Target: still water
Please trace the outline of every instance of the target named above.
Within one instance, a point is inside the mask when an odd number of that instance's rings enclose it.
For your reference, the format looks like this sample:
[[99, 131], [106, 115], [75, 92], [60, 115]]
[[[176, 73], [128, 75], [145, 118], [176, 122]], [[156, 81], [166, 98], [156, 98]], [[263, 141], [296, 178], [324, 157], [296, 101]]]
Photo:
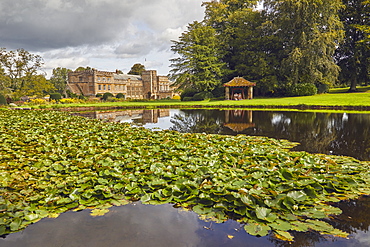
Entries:
[[[297, 247], [322, 247], [326, 246], [353, 247], [361, 247], [370, 246], [370, 198], [365, 197], [353, 202], [344, 202], [337, 205], [343, 210], [343, 214], [328, 220], [331, 224], [340, 229], [351, 233], [350, 239], [345, 239], [322, 236], [312, 232], [294, 234], [296, 242], [290, 244], [270, 237], [259, 238], [248, 235], [237, 222], [230, 220], [222, 224], [217, 224], [200, 220], [195, 213], [174, 208], [170, 205], [151, 206], [138, 203], [120, 207], [114, 207], [104, 216], [92, 217], [88, 210], [64, 213], [56, 219], [44, 219], [20, 232], [11, 234], [0, 240], [0, 247], [6, 247], [79, 246], [126, 246], [171, 246], [186, 247], [221, 246], [282, 247], [288, 246]], [[295, 112], [228, 110], [177, 110], [161, 109], [159, 110], [139, 110], [88, 112], [78, 114], [88, 117], [101, 119], [105, 121], [128, 122], [135, 126], [141, 126], [155, 130], [168, 129], [183, 132], [196, 132], [215, 133], [229, 135], [243, 134], [252, 135], [259, 135], [288, 140], [301, 143], [295, 149], [318, 153], [352, 156], [362, 160], [370, 160], [370, 114], [330, 113]]]

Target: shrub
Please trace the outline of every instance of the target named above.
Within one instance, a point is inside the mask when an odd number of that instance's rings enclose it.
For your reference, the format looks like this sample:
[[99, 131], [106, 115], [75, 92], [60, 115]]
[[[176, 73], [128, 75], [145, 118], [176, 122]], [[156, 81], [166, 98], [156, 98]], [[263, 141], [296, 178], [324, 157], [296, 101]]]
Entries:
[[193, 97], [197, 92], [198, 94], [198, 91], [192, 88], [187, 88], [189, 89], [185, 89], [181, 94], [181, 100], [184, 101], [184, 98], [187, 97]]
[[192, 101], [192, 97], [185, 97], [181, 100], [184, 101]]
[[105, 101], [109, 100], [108, 99], [113, 97], [113, 94], [112, 94], [108, 92], [106, 92], [105, 94], [104, 92], [102, 99]]
[[329, 85], [327, 84], [319, 84], [317, 88], [318, 89], [318, 93], [328, 93], [329, 91]]
[[202, 92], [195, 94], [192, 98], [192, 100], [196, 101], [200, 101], [213, 98], [213, 94], [210, 92]]
[[125, 97], [126, 96], [122, 93], [118, 93], [116, 96], [116, 98], [120, 99], [124, 99]]
[[315, 85], [310, 83], [300, 83], [302, 84], [297, 84], [293, 85], [288, 88], [287, 87], [286, 95], [289, 96], [308, 96], [317, 94], [317, 89]]
[[79, 103], [80, 101], [79, 99], [69, 98], [63, 98], [65, 99], [61, 99], [60, 102], [60, 103], [64, 104]]
[[49, 100], [52, 101], [52, 100], [59, 101], [62, 97], [63, 96], [59, 93], [51, 93], [50, 96]]
[[174, 95], [172, 98], [172, 99], [177, 100], [181, 100], [181, 96], [179, 95]]
[[37, 98], [33, 99], [30, 99], [30, 104], [33, 105], [39, 105], [46, 104], [46, 100], [44, 99]]
[[0, 105], [7, 105], [7, 101], [5, 97], [3, 96], [5, 95], [0, 94]]
[[101, 98], [103, 95], [99, 93], [100, 94], [96, 94], [96, 98], [97, 97]]
[[86, 100], [86, 97], [84, 95], [80, 95], [79, 94], [78, 99], [82, 100]]

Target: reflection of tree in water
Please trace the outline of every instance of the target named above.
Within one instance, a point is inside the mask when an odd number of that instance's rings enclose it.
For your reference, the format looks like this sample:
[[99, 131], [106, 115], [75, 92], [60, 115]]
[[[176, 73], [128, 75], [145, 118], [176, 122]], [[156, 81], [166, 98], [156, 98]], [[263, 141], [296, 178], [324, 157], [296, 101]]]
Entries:
[[[370, 197], [362, 197], [357, 200], [346, 201], [342, 201], [336, 204], [343, 212], [341, 215], [333, 216], [329, 219], [325, 220], [334, 227], [341, 230], [351, 234], [354, 234], [360, 231], [368, 232], [370, 225]], [[324, 236], [314, 231], [309, 232], [291, 232], [295, 240], [293, 243], [283, 241], [270, 237], [269, 240], [274, 243], [276, 247], [314, 247], [318, 243], [325, 243], [325, 246], [339, 246], [336, 243], [340, 241], [346, 241], [341, 238], [335, 238], [331, 236]], [[357, 246], [353, 242], [352, 244], [348, 244], [348, 246]]]
[[315, 153], [321, 153], [352, 156], [362, 160], [370, 160], [370, 132], [368, 127], [370, 123], [370, 114], [349, 114], [327, 113], [299, 112], [253, 112], [253, 113], [253, 120], [256, 125], [256, 128], [248, 130], [242, 133], [253, 135], [263, 135], [280, 139], [285, 139], [302, 143], [297, 149]]
[[173, 125], [170, 129], [184, 133], [208, 133], [206, 134], [215, 133], [219, 133], [221, 132], [224, 120], [223, 117], [218, 110], [182, 110], [185, 114], [175, 114], [173, 118], [170, 120]]

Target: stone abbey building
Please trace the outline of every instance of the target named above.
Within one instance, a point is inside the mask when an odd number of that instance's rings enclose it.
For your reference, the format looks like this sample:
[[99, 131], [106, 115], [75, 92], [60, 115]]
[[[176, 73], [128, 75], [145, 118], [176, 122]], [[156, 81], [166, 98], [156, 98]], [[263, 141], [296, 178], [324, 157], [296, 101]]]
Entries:
[[171, 87], [171, 83], [167, 76], [158, 76], [156, 70], [147, 70], [143, 72], [141, 76], [118, 73], [118, 71], [114, 72], [99, 71], [95, 69], [90, 70], [70, 72], [68, 75], [68, 86], [72, 93], [87, 96], [94, 96], [98, 94], [103, 94], [107, 92], [117, 95], [119, 93], [124, 94], [126, 99], [155, 99], [172, 98], [174, 93], [174, 88]]

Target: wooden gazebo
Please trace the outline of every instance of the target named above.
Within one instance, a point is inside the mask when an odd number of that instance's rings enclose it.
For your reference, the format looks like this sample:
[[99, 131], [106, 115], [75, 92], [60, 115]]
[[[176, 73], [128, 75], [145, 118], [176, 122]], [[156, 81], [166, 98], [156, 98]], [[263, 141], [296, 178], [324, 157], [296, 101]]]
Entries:
[[253, 87], [257, 85], [241, 77], [235, 77], [229, 82], [224, 84], [225, 88], [225, 96], [226, 100], [235, 100], [248, 99], [252, 99], [253, 97]]

